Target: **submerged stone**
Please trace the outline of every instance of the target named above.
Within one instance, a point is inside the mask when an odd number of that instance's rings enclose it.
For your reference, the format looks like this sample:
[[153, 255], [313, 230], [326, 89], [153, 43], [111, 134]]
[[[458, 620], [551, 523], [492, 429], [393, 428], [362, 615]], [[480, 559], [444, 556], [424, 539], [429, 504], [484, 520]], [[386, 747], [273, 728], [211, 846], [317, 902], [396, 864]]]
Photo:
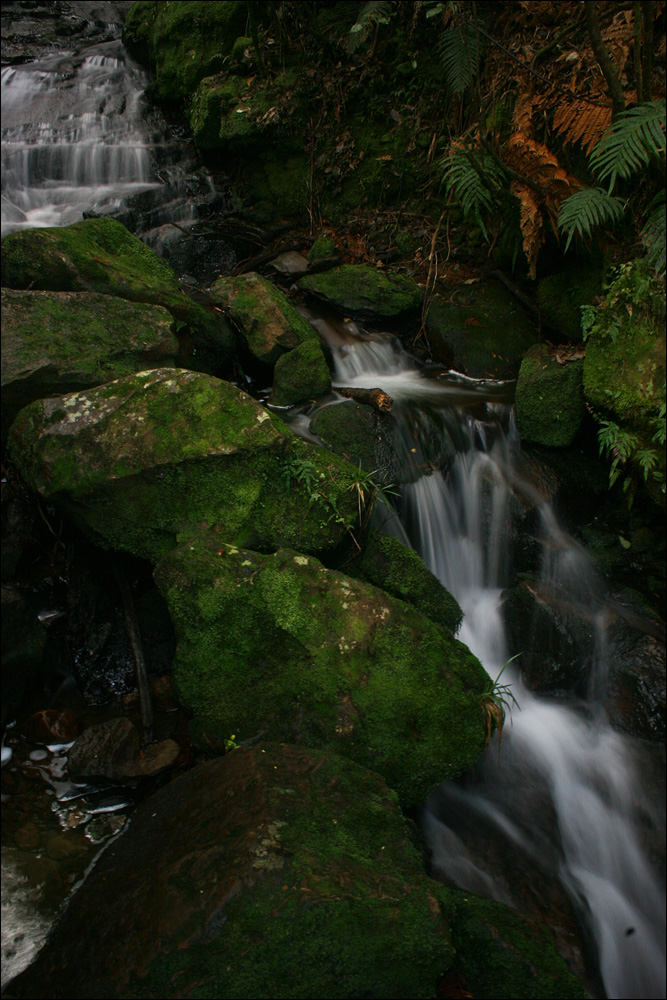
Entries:
[[[289, 545], [317, 553], [338, 545], [357, 518], [356, 498], [349, 487], [356, 471], [343, 460], [294, 436], [284, 423], [235, 386], [203, 374], [177, 369], [158, 369], [127, 377], [88, 391], [35, 402], [20, 412], [8, 435], [10, 454], [27, 483], [44, 497], [56, 497], [66, 509], [102, 546], [126, 550], [154, 562], [175, 544], [177, 533], [194, 524], [216, 525], [226, 539], [265, 548]], [[306, 470], [312, 482], [309, 489], [298, 472]]]
[[407, 998], [435, 997], [438, 979], [452, 962], [448, 902], [440, 886], [425, 875], [395, 797], [380, 776], [336, 755], [268, 743], [252, 749], [240, 749], [192, 769], [159, 791], [139, 807], [127, 832], [110, 844], [66, 910], [36, 962], [10, 986], [16, 997], [184, 997]]
[[344, 265], [325, 272], [309, 275], [299, 280], [299, 287], [344, 315], [363, 321], [390, 319], [416, 311], [422, 302], [422, 292], [413, 279], [405, 274], [391, 273], [366, 265]]
[[552, 348], [545, 344], [536, 344], [528, 352], [522, 362], [516, 389], [516, 413], [519, 432], [525, 441], [552, 447], [567, 447], [572, 443], [581, 425], [585, 411], [582, 383], [583, 362], [579, 351], [573, 360], [566, 348]]
[[199, 742], [220, 748], [232, 732], [243, 740], [264, 736], [330, 748], [380, 772], [406, 805], [419, 804], [438, 781], [458, 775], [476, 761], [484, 746], [484, 727], [480, 696], [488, 677], [471, 651], [411, 606], [362, 581], [325, 568], [315, 558], [284, 549], [267, 556], [224, 543], [216, 532], [194, 535], [164, 557], [155, 570], [155, 579], [169, 606], [178, 639], [174, 676], [182, 699], [194, 713], [194, 733]]
[[83, 221], [67, 227], [26, 229], [7, 235], [2, 242], [2, 282], [11, 288], [56, 291], [82, 291], [95, 292], [165, 307], [179, 323], [179, 336], [183, 336], [184, 343], [181, 361], [187, 360], [189, 367], [213, 370], [231, 358], [234, 347], [234, 337], [227, 324], [185, 295], [172, 269], [147, 246], [134, 236], [119, 222], [110, 218], [97, 218]]
[[152, 367], [174, 365], [179, 346], [172, 316], [161, 306], [132, 302], [110, 295], [88, 292], [19, 291], [2, 288], [2, 402], [3, 422], [7, 428], [19, 410], [33, 400], [87, 388]]

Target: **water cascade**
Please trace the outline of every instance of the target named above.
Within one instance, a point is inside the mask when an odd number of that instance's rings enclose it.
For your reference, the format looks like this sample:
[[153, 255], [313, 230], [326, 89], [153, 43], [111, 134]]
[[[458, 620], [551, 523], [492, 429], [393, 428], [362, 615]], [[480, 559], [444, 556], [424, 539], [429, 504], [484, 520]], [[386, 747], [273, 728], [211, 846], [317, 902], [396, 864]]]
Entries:
[[502, 676], [519, 704], [503, 732], [501, 753], [495, 739], [467, 786], [445, 783], [432, 797], [425, 811], [424, 830], [436, 872], [449, 883], [521, 907], [511, 878], [484, 859], [484, 846], [467, 835], [476, 829], [479, 841], [502, 840], [507, 857], [523, 856], [529, 866], [557, 882], [568, 898], [594, 954], [607, 997], [664, 997], [664, 896], [641, 840], [640, 829], [662, 827], [661, 809], [643, 797], [639, 744], [611, 728], [601, 704], [609, 649], [605, 628], [605, 593], [583, 549], [559, 526], [553, 511], [520, 472], [520, 450], [506, 385], [467, 380], [454, 373], [421, 370], [392, 338], [361, 334], [348, 323], [343, 336], [324, 323], [316, 324], [332, 345], [338, 384], [381, 388], [394, 397], [393, 436], [403, 467], [410, 467], [399, 510], [406, 537], [461, 605], [465, 615], [460, 635], [495, 679], [510, 656], [523, 651], [510, 648], [500, 596], [511, 580], [518, 496], [535, 504], [541, 585], [562, 592], [594, 623], [595, 647], [585, 700], [540, 697], [524, 687], [516, 661], [508, 664]]

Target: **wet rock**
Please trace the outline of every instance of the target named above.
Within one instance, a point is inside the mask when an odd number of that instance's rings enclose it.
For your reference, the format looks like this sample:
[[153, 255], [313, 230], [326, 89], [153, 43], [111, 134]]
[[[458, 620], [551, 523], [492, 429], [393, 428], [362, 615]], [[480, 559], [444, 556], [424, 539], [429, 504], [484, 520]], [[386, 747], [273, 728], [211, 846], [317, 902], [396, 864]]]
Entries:
[[17, 291], [2, 288], [2, 416], [5, 432], [20, 409], [34, 400], [94, 386], [131, 373], [158, 366], [173, 366], [179, 347], [171, 314], [160, 306], [129, 302], [114, 296], [88, 292]]
[[73, 714], [67, 711], [61, 712], [51, 709], [34, 713], [22, 725], [22, 734], [28, 741], [47, 745], [72, 742], [77, 737], [79, 729], [78, 724]]
[[582, 385], [583, 360], [580, 351], [573, 351], [562, 347], [554, 348], [544, 344], [536, 344], [527, 353], [522, 362], [516, 389], [516, 405], [517, 425], [522, 438], [527, 441], [551, 447], [567, 447], [572, 443], [582, 423], [585, 410]]
[[[159, 369], [115, 381], [98, 389], [36, 402], [21, 411], [10, 431], [10, 452], [25, 481], [44, 496], [57, 495], [65, 510], [110, 548], [122, 548], [153, 562], [174, 545], [176, 534], [193, 524], [217, 525], [225, 537], [272, 548], [285, 544], [316, 552], [334, 548], [357, 518], [357, 502], [351, 490], [340, 487], [354, 478], [354, 470], [337, 456], [298, 439], [285, 424], [236, 387], [209, 376], [177, 369]], [[340, 520], [325, 519], [296, 473], [293, 486], [285, 474], [304, 462], [313, 467], [323, 497], [337, 489], [336, 512]]]
[[610, 612], [614, 617], [608, 627], [609, 680], [605, 696], [605, 704], [611, 720], [615, 726], [642, 738], [660, 741], [665, 740], [665, 712], [666, 702], [665, 671], [666, 661], [664, 635], [664, 627], [656, 629], [654, 622], [635, 601], [634, 606], [617, 602]]
[[131, 233], [119, 222], [110, 218], [91, 218], [67, 227], [27, 229], [10, 234], [3, 240], [2, 283], [14, 289], [36, 289], [52, 291], [94, 292], [165, 307], [178, 322], [181, 345], [179, 361], [197, 370], [215, 370], [228, 361], [234, 350], [235, 342], [233, 333], [225, 322], [185, 295], [172, 269], [145, 244]]
[[174, 764], [180, 753], [180, 748], [177, 742], [171, 739], [167, 739], [157, 743], [148, 745], [141, 750], [138, 756], [125, 770], [124, 777], [146, 777], [156, 775], [170, 767]]
[[299, 280], [299, 287], [315, 298], [324, 302], [343, 315], [362, 321], [381, 321], [416, 312], [422, 302], [422, 291], [410, 276], [397, 273], [386, 273], [382, 270], [366, 265], [345, 265], [322, 273], [309, 275]]
[[157, 709], [169, 713], [174, 712], [178, 710], [178, 699], [170, 676], [160, 676], [152, 680], [150, 686], [154, 704]]
[[293, 251], [289, 251], [270, 261], [269, 266], [277, 273], [284, 276], [303, 275], [308, 270], [309, 264], [308, 260], [300, 253]]
[[537, 331], [530, 317], [516, 299], [498, 282], [489, 279], [453, 287], [449, 297], [435, 296], [429, 308], [426, 324], [429, 345], [434, 360], [460, 371], [473, 378], [515, 378], [518, 373], [522, 356], [536, 340]]
[[105, 776], [114, 780], [121, 780], [128, 776], [128, 770], [134, 766], [140, 751], [140, 741], [138, 731], [127, 718], [119, 718], [92, 726], [83, 732], [75, 742], [68, 755], [68, 769], [70, 777], [74, 779], [92, 776]]
[[537, 284], [537, 299], [544, 323], [571, 341], [577, 343], [583, 342], [583, 335], [581, 320], [581, 306], [592, 303], [602, 291], [602, 268], [598, 262], [591, 263], [590, 259], [579, 259], [566, 264], [556, 272], [540, 279]]
[[310, 422], [310, 430], [335, 452], [369, 473], [373, 473], [378, 482], [386, 486], [401, 482], [401, 468], [392, 450], [393, 426], [391, 422], [366, 405], [351, 401], [322, 407]]
[[197, 742], [221, 750], [233, 732], [240, 741], [259, 737], [286, 739], [339, 752], [380, 772], [406, 805], [418, 804], [443, 776], [459, 774], [477, 759], [484, 745], [484, 726], [479, 697], [487, 679], [482, 667], [468, 649], [411, 606], [362, 581], [325, 569], [317, 559], [287, 550], [266, 556], [223, 543], [215, 533], [200, 533], [166, 555], [155, 570], [155, 578], [170, 607], [178, 642], [173, 676], [183, 701], [194, 713], [191, 731]]
[[278, 359], [275, 365], [272, 391], [270, 401], [272, 405], [281, 406], [294, 405], [316, 399], [326, 394], [331, 389], [331, 375], [320, 343], [315, 339], [300, 345]]
[[73, 842], [66, 832], [58, 835], [51, 837], [46, 844], [46, 853], [48, 857], [55, 861], [62, 861], [66, 862], [74, 859], [80, 856], [84, 852], [84, 847], [80, 844]]
[[29, 608], [20, 595], [3, 586], [1, 595], [2, 613], [2, 641], [1, 645], [2, 671], [2, 729], [15, 717], [25, 696], [36, 682], [41, 668], [46, 639], [44, 630], [33, 611]]
[[39, 846], [41, 838], [38, 830], [36, 826], [33, 822], [28, 822], [17, 830], [14, 835], [14, 841], [17, 847], [23, 850], [28, 850], [35, 849]]

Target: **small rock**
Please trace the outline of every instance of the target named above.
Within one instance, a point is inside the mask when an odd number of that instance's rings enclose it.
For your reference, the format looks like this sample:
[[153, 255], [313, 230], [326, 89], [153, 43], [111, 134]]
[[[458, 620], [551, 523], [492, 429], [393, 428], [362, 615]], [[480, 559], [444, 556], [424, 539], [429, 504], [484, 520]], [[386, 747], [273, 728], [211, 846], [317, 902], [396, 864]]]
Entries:
[[157, 774], [174, 764], [179, 755], [180, 749], [178, 743], [170, 738], [158, 743], [147, 746], [141, 750], [139, 755], [133, 763], [127, 767], [124, 773], [126, 777], [139, 777]]
[[48, 745], [58, 743], [69, 743], [77, 738], [79, 730], [78, 724], [73, 714], [67, 711], [61, 712], [51, 709], [37, 712], [30, 716], [23, 725], [22, 732], [25, 738], [31, 742]]
[[55, 836], [50, 839], [46, 846], [46, 852], [49, 858], [55, 861], [65, 861], [76, 857], [82, 852], [83, 848], [80, 844], [73, 842], [67, 834], [63, 833]]
[[269, 266], [278, 273], [283, 275], [304, 274], [308, 269], [309, 265], [308, 260], [299, 253], [294, 251], [291, 251], [280, 255], [269, 263]]
[[101, 775], [117, 780], [128, 776], [128, 770], [139, 755], [140, 746], [139, 733], [127, 718], [119, 718], [90, 727], [77, 739], [69, 754], [68, 765], [70, 777], [82, 777], [94, 775]]

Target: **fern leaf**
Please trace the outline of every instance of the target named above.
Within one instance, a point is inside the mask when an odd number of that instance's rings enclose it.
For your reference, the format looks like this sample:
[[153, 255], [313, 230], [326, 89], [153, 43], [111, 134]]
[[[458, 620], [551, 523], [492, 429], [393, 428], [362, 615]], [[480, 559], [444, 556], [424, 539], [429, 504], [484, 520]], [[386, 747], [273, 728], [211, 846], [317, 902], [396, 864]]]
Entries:
[[590, 166], [600, 181], [609, 181], [608, 191], [611, 195], [617, 176], [626, 179], [649, 163], [653, 157], [659, 157], [665, 153], [665, 99], [640, 105], [622, 112], [616, 119], [609, 130], [596, 146], [589, 158]]
[[655, 207], [642, 233], [642, 239], [647, 251], [647, 260], [651, 268], [660, 276], [664, 276], [666, 268], [666, 227], [665, 204], [665, 194], [664, 189], [654, 201]]
[[520, 224], [524, 251], [529, 267], [529, 276], [533, 281], [536, 276], [536, 263], [540, 247], [544, 241], [543, 222], [535, 192], [528, 186], [514, 180], [510, 183], [510, 191], [520, 202]]
[[585, 188], [576, 192], [562, 202], [558, 217], [558, 229], [568, 236], [565, 251], [569, 248], [572, 239], [576, 235], [582, 238], [589, 236], [593, 227], [609, 222], [613, 223], [618, 221], [622, 216], [625, 209], [625, 202], [621, 199], [612, 196], [600, 188]]
[[556, 133], [562, 135], [565, 142], [569, 144], [580, 143], [585, 152], [589, 154], [609, 128], [611, 123], [612, 110], [610, 105], [604, 106], [593, 105], [582, 100], [571, 100], [563, 103], [557, 108], [553, 122]]
[[352, 26], [346, 42], [346, 50], [351, 54], [358, 49], [367, 38], [372, 28], [378, 23], [386, 22], [391, 11], [392, 3], [388, 0], [370, 0], [361, 9], [356, 21]]
[[480, 34], [478, 30], [478, 22], [474, 20], [453, 25], [441, 35], [437, 45], [444, 72], [446, 85], [455, 96], [459, 96], [465, 92], [472, 83], [478, 70], [481, 50]]
[[[496, 194], [501, 190], [504, 177], [500, 169], [491, 157], [458, 144], [452, 146], [444, 164], [443, 180], [447, 193], [452, 195], [460, 204], [465, 216], [474, 218], [488, 241], [488, 237], [481, 213], [491, 211]], [[474, 156], [481, 172], [476, 171], [470, 158]]]

